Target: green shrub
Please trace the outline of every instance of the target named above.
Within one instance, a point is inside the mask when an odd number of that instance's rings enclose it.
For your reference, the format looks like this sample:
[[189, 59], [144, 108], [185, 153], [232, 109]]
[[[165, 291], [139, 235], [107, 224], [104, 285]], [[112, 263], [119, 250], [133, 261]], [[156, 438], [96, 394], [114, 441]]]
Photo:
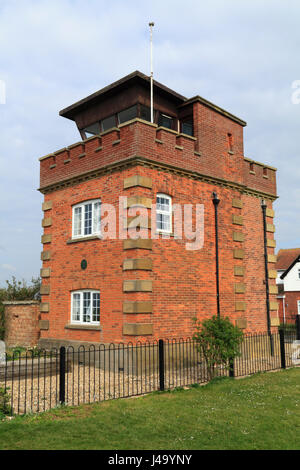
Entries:
[[294, 323], [281, 323], [279, 327], [279, 329], [282, 329], [286, 331], [296, 331], [296, 324]]
[[5, 387], [0, 387], [0, 419], [3, 417], [11, 414], [10, 397], [7, 391], [8, 389], [3, 388]]
[[243, 339], [243, 333], [238, 327], [232, 324], [229, 318], [219, 318], [214, 316], [201, 322], [200, 322], [195, 319], [195, 332], [192, 338], [196, 341], [199, 350], [203, 355], [207, 368], [209, 380], [213, 379], [216, 372], [216, 367], [221, 365], [230, 370], [230, 365], [234, 358], [240, 355], [240, 346]]

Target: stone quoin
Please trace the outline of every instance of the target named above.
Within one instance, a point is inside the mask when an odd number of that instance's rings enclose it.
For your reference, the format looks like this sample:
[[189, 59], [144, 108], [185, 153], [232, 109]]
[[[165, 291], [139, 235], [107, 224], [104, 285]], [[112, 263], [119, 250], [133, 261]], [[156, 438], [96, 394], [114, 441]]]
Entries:
[[[150, 122], [150, 78], [139, 72], [135, 72], [59, 112], [61, 116], [75, 121], [81, 137], [80, 141], [40, 158], [40, 191], [44, 194], [42, 228], [42, 299], [40, 315], [43, 323], [39, 345], [45, 347], [70, 344], [150, 341], [161, 338], [178, 338], [191, 337], [194, 330], [193, 318], [204, 319], [217, 314], [216, 276], [215, 210], [212, 197], [215, 192], [220, 201], [218, 205], [219, 304], [221, 316], [227, 316], [247, 332], [267, 331], [266, 282], [262, 199], [266, 204], [268, 272], [270, 315], [271, 326], [277, 323], [276, 296], [276, 282], [272, 274], [274, 267], [274, 213], [272, 205], [276, 198], [276, 169], [244, 156], [243, 135], [244, 121], [199, 96], [188, 99], [154, 80], [154, 122]], [[203, 206], [203, 243], [199, 249], [187, 250], [185, 237], [177, 237], [174, 231], [173, 205]], [[105, 216], [101, 209], [106, 203], [115, 207], [116, 237], [107, 238], [99, 218]], [[137, 240], [129, 235], [137, 230], [134, 220], [139, 215], [138, 208], [146, 210]], [[127, 198], [123, 213], [119, 214], [119, 198]], [[154, 218], [150, 207], [157, 204]], [[193, 229], [197, 221], [193, 210]], [[150, 239], [154, 229], [156, 237]]]

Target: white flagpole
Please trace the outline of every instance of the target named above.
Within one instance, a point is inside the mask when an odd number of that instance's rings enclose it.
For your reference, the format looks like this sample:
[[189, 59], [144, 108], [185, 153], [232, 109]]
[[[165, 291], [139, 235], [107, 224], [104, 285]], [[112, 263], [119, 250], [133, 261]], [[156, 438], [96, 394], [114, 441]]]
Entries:
[[154, 121], [153, 102], [153, 51], [152, 32], [152, 27], [154, 26], [154, 22], [150, 22], [149, 24], [150, 28], [150, 63], [150, 73], [151, 71], [150, 78], [150, 95], [151, 107], [150, 105], [151, 111], [151, 123], [155, 122]]

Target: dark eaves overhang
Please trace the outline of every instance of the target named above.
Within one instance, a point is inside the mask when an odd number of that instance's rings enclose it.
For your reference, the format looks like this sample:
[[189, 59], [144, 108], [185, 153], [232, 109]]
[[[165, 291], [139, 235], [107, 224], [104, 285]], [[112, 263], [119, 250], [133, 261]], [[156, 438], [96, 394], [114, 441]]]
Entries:
[[294, 266], [296, 263], [300, 261], [300, 256], [297, 256], [293, 262], [291, 264], [283, 273], [280, 277], [280, 279], [284, 279], [286, 276]]
[[195, 102], [199, 102], [205, 106], [226, 117], [236, 122], [242, 126], [244, 127], [248, 124], [243, 120], [216, 105], [198, 95], [194, 97], [187, 100], [182, 104], [180, 106], [181, 108], [194, 103]]
[[[79, 101], [65, 108], [59, 112], [60, 116], [73, 120], [74, 120], [76, 114], [84, 110], [95, 103], [98, 103], [112, 95], [127, 88], [132, 85], [139, 83], [150, 87], [150, 77], [138, 71], [132, 73], [109, 85]], [[154, 90], [174, 100], [179, 105], [188, 100], [187, 98], [181, 95], [162, 84], [154, 80]]]

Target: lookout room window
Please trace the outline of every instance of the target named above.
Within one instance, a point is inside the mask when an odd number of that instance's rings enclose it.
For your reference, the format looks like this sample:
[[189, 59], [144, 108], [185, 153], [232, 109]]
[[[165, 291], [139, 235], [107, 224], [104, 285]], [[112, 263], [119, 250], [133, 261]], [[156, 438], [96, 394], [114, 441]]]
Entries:
[[167, 233], [172, 233], [172, 200], [170, 196], [163, 194], [157, 194], [156, 205], [156, 228], [158, 232]]
[[100, 291], [82, 290], [84, 291], [77, 291], [72, 293], [71, 298], [71, 323], [80, 324], [100, 324]]
[[86, 138], [99, 134], [100, 132], [100, 124], [97, 122], [83, 129], [84, 134], [85, 132], [85, 136]]
[[93, 235], [100, 235], [101, 215], [101, 200], [94, 200], [92, 201], [88, 201], [77, 205], [73, 207], [72, 228], [72, 238], [78, 238], [85, 237]]
[[118, 113], [118, 123], [121, 124], [125, 122], [129, 121], [137, 117], [137, 105], [135, 105], [122, 111]]
[[151, 111], [149, 107], [142, 105], [140, 105], [140, 118], [142, 119], [150, 122], [151, 120]]
[[114, 115], [111, 116], [106, 118], [101, 121], [101, 129], [103, 132], [108, 130], [116, 126], [116, 116]]
[[191, 118], [190, 120], [186, 120], [182, 122], [181, 123], [181, 132], [187, 135], [192, 136], [193, 136], [193, 121]]
[[173, 118], [164, 114], [160, 113], [159, 116], [158, 121], [158, 125], [169, 129], [173, 129]]

